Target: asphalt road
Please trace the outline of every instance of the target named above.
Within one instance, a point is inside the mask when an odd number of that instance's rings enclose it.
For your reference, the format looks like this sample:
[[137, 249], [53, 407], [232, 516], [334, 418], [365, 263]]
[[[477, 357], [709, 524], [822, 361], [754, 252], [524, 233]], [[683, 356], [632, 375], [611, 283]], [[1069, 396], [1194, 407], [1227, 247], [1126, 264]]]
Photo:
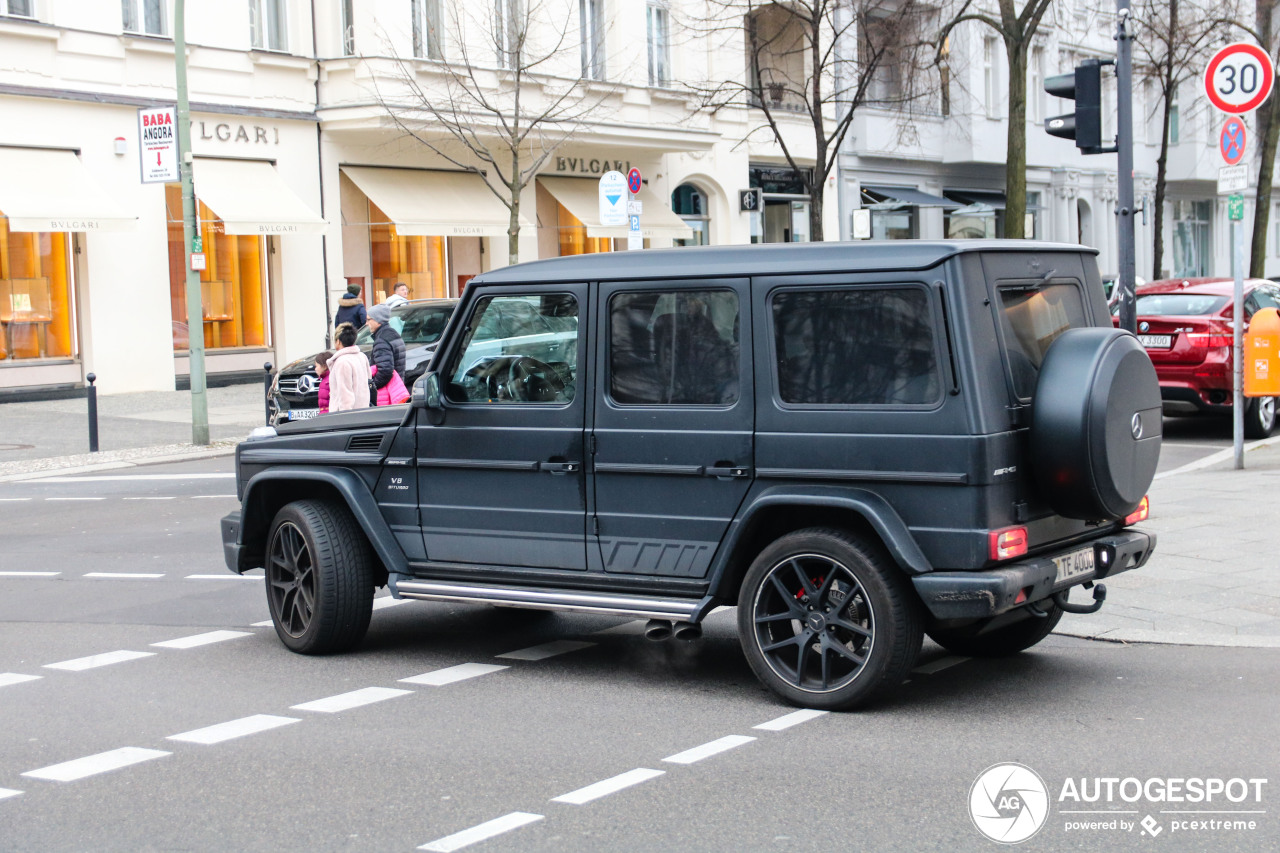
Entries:
[[[216, 519], [235, 506], [229, 458], [49, 481], [0, 484], [0, 721], [0, 850], [246, 850], [693, 851], [995, 850], [971, 817], [970, 788], [991, 765], [1017, 761], [1039, 774], [1047, 795], [991, 796], [978, 815], [991, 831], [1009, 832], [1019, 820], [1043, 818], [1043, 829], [1018, 847], [1027, 850], [1280, 850], [1280, 820], [1273, 807], [1280, 717], [1274, 709], [1280, 651], [1109, 644], [1054, 636], [1029, 653], [999, 662], [957, 658], [928, 643], [915, 673], [890, 701], [857, 714], [794, 715], [756, 683], [734, 638], [732, 610], [715, 614], [696, 644], [650, 643], [625, 619], [380, 599], [368, 637], [356, 654], [310, 658], [286, 652], [270, 629], [261, 578], [239, 579], [223, 567]], [[1127, 801], [1121, 794], [1095, 802], [1072, 800], [1067, 780], [1088, 794], [1102, 777], [1121, 780], [1210, 779], [1227, 788], [1210, 802]], [[1230, 445], [1230, 436], [1172, 435], [1162, 469]], [[1191, 829], [1191, 821], [1241, 821], [1244, 829]], [[1251, 783], [1261, 798], [1229, 799]]]

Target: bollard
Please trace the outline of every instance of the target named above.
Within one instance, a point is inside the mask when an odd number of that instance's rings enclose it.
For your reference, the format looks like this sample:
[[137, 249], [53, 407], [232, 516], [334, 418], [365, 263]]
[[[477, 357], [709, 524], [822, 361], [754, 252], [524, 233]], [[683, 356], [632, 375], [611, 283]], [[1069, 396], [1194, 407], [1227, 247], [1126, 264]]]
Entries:
[[88, 413], [89, 447], [91, 453], [99, 452], [97, 403], [97, 391], [95, 385], [96, 377], [95, 373], [89, 373], [86, 378], [89, 384], [87, 391]]
[[272, 374], [273, 364], [267, 361], [264, 365], [264, 390], [265, 422], [267, 426], [271, 426], [271, 396]]

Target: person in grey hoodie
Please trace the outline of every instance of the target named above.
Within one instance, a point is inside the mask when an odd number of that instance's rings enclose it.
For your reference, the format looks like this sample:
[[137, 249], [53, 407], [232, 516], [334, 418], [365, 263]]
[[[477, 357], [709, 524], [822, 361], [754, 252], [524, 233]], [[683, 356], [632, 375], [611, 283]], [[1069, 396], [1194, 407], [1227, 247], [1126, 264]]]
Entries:
[[367, 314], [361, 295], [362, 289], [360, 285], [352, 283], [348, 285], [346, 294], [339, 302], [339, 307], [334, 320], [335, 328], [348, 321], [357, 331], [367, 323]]

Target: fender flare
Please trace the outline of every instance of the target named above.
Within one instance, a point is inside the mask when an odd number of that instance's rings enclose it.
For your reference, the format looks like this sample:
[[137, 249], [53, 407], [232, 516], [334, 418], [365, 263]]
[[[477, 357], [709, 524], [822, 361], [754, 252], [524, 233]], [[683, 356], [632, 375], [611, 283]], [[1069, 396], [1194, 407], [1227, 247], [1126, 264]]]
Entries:
[[[875, 531], [898, 566], [912, 576], [931, 572], [933, 568], [915, 540], [907, 526], [890, 504], [877, 494], [863, 489], [820, 486], [775, 486], [766, 489], [754, 498], [731, 528], [724, 552], [726, 556], [733, 553], [745, 533], [751, 529], [754, 518], [762, 511], [775, 506], [816, 506], [849, 510], [864, 518]], [[719, 586], [719, 576], [713, 586]], [[720, 573], [722, 578], [724, 569], [723, 564]]]
[[[263, 547], [255, 549], [259, 554], [265, 550], [265, 540], [271, 525], [271, 518], [265, 518], [255, 505], [255, 500], [260, 500], [264, 484], [280, 482], [321, 482], [331, 486], [338, 492], [362, 529], [388, 572], [407, 572], [407, 560], [380, 511], [372, 493], [356, 472], [350, 469], [308, 466], [293, 466], [267, 469], [253, 476], [244, 487], [239, 543], [241, 555], [248, 553], [245, 543], [260, 535]], [[248, 568], [242, 565], [241, 572]]]

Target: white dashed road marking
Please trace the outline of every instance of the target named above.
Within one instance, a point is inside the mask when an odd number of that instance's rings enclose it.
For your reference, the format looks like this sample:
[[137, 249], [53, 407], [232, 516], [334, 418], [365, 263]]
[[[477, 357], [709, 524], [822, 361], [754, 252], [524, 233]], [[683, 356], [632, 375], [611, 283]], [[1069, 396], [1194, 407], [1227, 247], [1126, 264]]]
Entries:
[[101, 654], [45, 665], [45, 668], [49, 668], [70, 671], [80, 671], [155, 655], [155, 652], [143, 652], [123, 650]]
[[754, 726], [754, 729], [770, 731], [780, 731], [827, 714], [827, 711], [808, 709], [794, 712], [764, 723]]
[[[372, 610], [379, 610], [407, 603], [408, 599], [396, 599], [388, 596], [375, 598], [372, 605]], [[271, 624], [269, 621], [267, 624]]]
[[43, 499], [48, 502], [65, 502], [88, 501], [101, 501], [106, 499], [103, 497], [47, 497]]
[[125, 747], [106, 752], [23, 773], [20, 775], [44, 780], [68, 782], [111, 771], [146, 761], [170, 755], [171, 753], [163, 751], [133, 747]]
[[166, 739], [207, 745], [215, 744], [241, 737], [266, 731], [301, 721], [301, 719], [259, 714], [167, 737]]
[[248, 580], [262, 580], [263, 574], [236, 574], [231, 572], [227, 572], [222, 574], [195, 574], [186, 576], [186, 579], [201, 580], [233, 580], [237, 581]]
[[42, 678], [43, 676], [14, 673], [0, 673], [0, 687], [23, 683]]
[[567, 640], [559, 640], [515, 651], [497, 655], [496, 658], [525, 661], [539, 661], [562, 654], [590, 647], [597, 644], [591, 642]]
[[32, 498], [0, 498], [0, 502], [23, 502], [30, 501]]
[[735, 735], [730, 735], [663, 759], [664, 762], [688, 765], [756, 740], [754, 737]]
[[638, 768], [554, 798], [552, 802], [581, 805], [663, 775], [665, 771], [643, 768]]
[[160, 501], [175, 500], [176, 496], [137, 496], [135, 497], [125, 497], [124, 500], [129, 501]]
[[4, 799], [22, 794], [22, 791], [4, 788], [0, 788], [0, 799]]
[[429, 672], [398, 680], [402, 682], [432, 686], [441, 686], [503, 670], [510, 667], [500, 665], [468, 663]]
[[124, 573], [102, 572], [91, 572], [86, 574], [82, 577], [89, 578], [112, 579], [158, 579], [166, 576], [162, 573]]
[[544, 819], [542, 815], [520, 812], [514, 812], [463, 831], [422, 845], [418, 849], [435, 853], [452, 853], [470, 845]]
[[292, 710], [308, 711], [324, 713], [335, 713], [405, 695], [411, 695], [413, 691], [401, 689], [378, 687], [371, 687], [291, 706]]
[[194, 499], [237, 499], [237, 496], [233, 494], [228, 494], [226, 495], [198, 495], [190, 496]]
[[170, 474], [78, 476], [55, 476], [40, 478], [31, 482], [46, 483], [71, 483], [121, 481], [162, 481], [166, 480], [183, 481], [203, 479], [230, 479], [236, 477], [233, 473], [204, 473]]
[[250, 627], [273, 627], [274, 623], [273, 620], [268, 619], [260, 622], [252, 623]]
[[59, 575], [61, 572], [53, 571], [0, 571], [0, 576], [11, 577], [51, 577]]
[[918, 674], [933, 674], [969, 660], [971, 658], [959, 656], [948, 656], [913, 669], [911, 673]]
[[251, 632], [221, 630], [149, 644], [154, 647], [177, 649], [187, 649], [246, 636], [252, 636]]

